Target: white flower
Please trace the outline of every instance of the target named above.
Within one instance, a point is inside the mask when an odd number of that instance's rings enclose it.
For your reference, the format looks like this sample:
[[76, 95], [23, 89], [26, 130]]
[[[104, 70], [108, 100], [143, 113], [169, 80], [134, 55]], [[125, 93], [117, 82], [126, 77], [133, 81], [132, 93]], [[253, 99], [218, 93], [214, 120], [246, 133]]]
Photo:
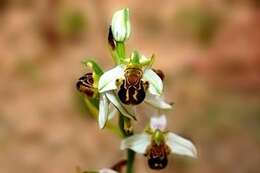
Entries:
[[112, 20], [111, 27], [114, 39], [118, 42], [122, 42], [126, 41], [129, 37], [131, 32], [131, 29], [129, 15], [129, 9], [127, 8], [125, 8], [118, 11], [113, 15]]
[[77, 85], [78, 90], [86, 95], [88, 99], [93, 98], [99, 99], [99, 113], [98, 120], [99, 126], [100, 128], [104, 128], [107, 121], [108, 120], [112, 118], [116, 115], [118, 111], [125, 116], [129, 118], [134, 118], [134, 116], [130, 108], [128, 108], [124, 106], [122, 106], [122, 104], [119, 100], [116, 95], [113, 91], [97, 94], [98, 86], [100, 78], [100, 77], [103, 73], [102, 69], [95, 62], [91, 60], [84, 60], [83, 63], [85, 65], [91, 69], [92, 69], [92, 73], [88, 73], [86, 74], [78, 80]]
[[168, 161], [166, 156], [170, 153], [173, 153], [186, 156], [193, 157], [197, 158], [197, 151], [195, 147], [192, 142], [177, 135], [173, 133], [165, 131], [167, 123], [166, 117], [163, 115], [159, 117], [152, 117], [150, 123], [150, 129], [147, 131], [140, 134], [136, 134], [123, 140], [120, 147], [122, 150], [129, 149], [141, 154], [145, 154], [147, 156], [149, 165], [152, 169], [161, 169], [166, 167]]
[[115, 93], [112, 91], [107, 91], [109, 92], [101, 93], [100, 97], [99, 106], [99, 116], [98, 118], [99, 126], [101, 129], [105, 127], [107, 120], [109, 120], [111, 119], [119, 112], [123, 115], [129, 118], [134, 119], [135, 119], [133, 110], [127, 107], [122, 105]]
[[[161, 97], [163, 89], [163, 83], [161, 79], [149, 66], [145, 65], [142, 66], [142, 64], [148, 63], [153, 60], [149, 60], [143, 56], [136, 60], [132, 57], [128, 60], [128, 64], [121, 64], [110, 70], [104, 73], [100, 78], [98, 87], [99, 93], [105, 93], [109, 91], [117, 92], [119, 98], [123, 105], [138, 105], [144, 101], [149, 104], [159, 109], [171, 109], [172, 106], [165, 102]], [[138, 61], [136, 64], [132, 61]]]

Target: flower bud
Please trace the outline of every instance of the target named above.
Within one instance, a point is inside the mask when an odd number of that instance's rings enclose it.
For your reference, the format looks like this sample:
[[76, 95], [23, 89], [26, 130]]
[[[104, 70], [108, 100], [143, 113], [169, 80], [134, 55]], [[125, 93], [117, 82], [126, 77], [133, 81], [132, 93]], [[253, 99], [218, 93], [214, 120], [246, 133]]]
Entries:
[[125, 8], [118, 11], [113, 15], [111, 27], [114, 39], [118, 42], [122, 42], [126, 41], [129, 37], [131, 32], [131, 29], [129, 15], [129, 9], [127, 8]]

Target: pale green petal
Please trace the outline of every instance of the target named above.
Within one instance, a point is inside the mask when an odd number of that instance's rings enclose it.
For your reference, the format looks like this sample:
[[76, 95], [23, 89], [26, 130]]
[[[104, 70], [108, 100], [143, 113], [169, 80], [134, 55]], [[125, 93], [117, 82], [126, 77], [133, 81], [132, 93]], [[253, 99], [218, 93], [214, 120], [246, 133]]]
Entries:
[[114, 39], [118, 42], [122, 42], [126, 41], [129, 37], [131, 32], [131, 27], [130, 23], [129, 10], [128, 8], [124, 8], [124, 9], [117, 11], [113, 16], [111, 26], [112, 31]]
[[154, 71], [150, 69], [146, 69], [144, 72], [143, 79], [149, 82], [149, 87], [148, 89], [150, 93], [156, 95], [160, 96], [162, 94], [163, 88], [163, 84], [161, 79]]
[[162, 97], [157, 95], [153, 95], [148, 93], [145, 98], [145, 102], [151, 105], [156, 108], [161, 109], [163, 109], [167, 110], [172, 109], [172, 106], [164, 101]]
[[100, 97], [99, 108], [99, 115], [98, 120], [99, 126], [101, 129], [104, 128], [108, 118], [108, 101], [107, 97], [103, 94], [102, 93]]
[[98, 88], [100, 93], [102, 93], [106, 91], [113, 90], [117, 89], [116, 83], [116, 79], [123, 77], [124, 73], [124, 70], [122, 66], [118, 66], [104, 73], [100, 78]]
[[197, 158], [197, 151], [193, 143], [192, 142], [177, 135], [173, 133], [168, 133], [166, 136], [166, 144], [170, 147], [171, 151], [171, 152], [176, 154], [188, 156]]
[[164, 131], [166, 128], [167, 124], [167, 120], [165, 115], [160, 115], [162, 116], [153, 116], [150, 121], [150, 125], [151, 129], [155, 130], [160, 129], [158, 130]]
[[121, 150], [130, 149], [136, 152], [141, 154], [145, 154], [148, 146], [151, 144], [151, 136], [146, 133], [140, 133], [142, 134], [137, 134], [124, 139], [121, 143], [120, 148]]
[[134, 115], [134, 111], [133, 113], [130, 109], [129, 110], [127, 106], [125, 106], [122, 104], [117, 96], [114, 91], [109, 91], [105, 93], [105, 94], [109, 100], [116, 108], [121, 114], [127, 117], [132, 119], [136, 119]]
[[147, 56], [141, 55], [140, 62], [140, 64], [145, 65], [145, 66], [150, 68], [152, 65], [154, 61], [154, 55], [153, 55], [149, 58], [145, 57]]

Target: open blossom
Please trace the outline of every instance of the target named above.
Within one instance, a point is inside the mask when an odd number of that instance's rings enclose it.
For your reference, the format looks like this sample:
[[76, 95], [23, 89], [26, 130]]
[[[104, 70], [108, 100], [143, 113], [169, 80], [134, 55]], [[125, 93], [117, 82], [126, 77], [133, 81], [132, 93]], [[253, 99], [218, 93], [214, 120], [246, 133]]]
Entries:
[[197, 158], [197, 151], [195, 147], [192, 142], [177, 135], [173, 133], [166, 131], [166, 127], [167, 123], [166, 117], [163, 115], [159, 117], [152, 117], [150, 123], [150, 129], [140, 134], [136, 134], [123, 140], [121, 144], [121, 150], [130, 149], [138, 153], [143, 154], [147, 157], [150, 168], [155, 169], [162, 169], [166, 167], [168, 162], [167, 156], [171, 153], [193, 157]]
[[140, 55], [135, 51], [130, 58], [125, 60], [125, 63], [119, 64], [114, 68], [104, 73], [101, 77], [99, 83], [99, 88], [98, 86], [99, 93], [105, 93], [111, 91], [116, 93], [121, 102], [125, 105], [137, 105], [143, 102], [146, 102], [159, 109], [171, 109], [171, 105], [167, 104], [161, 97], [163, 89], [163, 84], [162, 80], [159, 75], [157, 75], [151, 67], [152, 62], [153, 58], [150, 59]]
[[93, 72], [89, 73], [86, 73], [84, 76], [80, 77], [76, 85], [77, 89], [86, 96], [90, 98], [98, 98], [99, 102], [99, 114], [98, 119], [99, 127], [103, 129], [107, 121], [108, 120], [114, 117], [118, 111], [124, 115], [125, 116], [131, 118], [135, 117], [134, 116], [130, 108], [126, 108], [125, 105], [124, 107], [117, 97], [115, 93], [112, 92], [98, 93], [98, 86], [100, 78], [100, 77], [103, 73], [103, 72], [99, 66], [93, 61], [89, 60], [85, 60], [83, 63], [92, 69]]

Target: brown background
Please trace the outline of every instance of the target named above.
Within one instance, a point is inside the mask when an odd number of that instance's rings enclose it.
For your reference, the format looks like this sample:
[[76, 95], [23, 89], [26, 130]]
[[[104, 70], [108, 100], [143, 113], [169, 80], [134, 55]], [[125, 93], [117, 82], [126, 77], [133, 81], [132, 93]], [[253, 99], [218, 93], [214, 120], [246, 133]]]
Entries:
[[[165, 96], [167, 100], [175, 102], [174, 109], [166, 114], [169, 118], [169, 129], [193, 140], [199, 150], [199, 158], [195, 161], [184, 157], [170, 156], [169, 166], [160, 172], [197, 173], [255, 173], [260, 172], [260, 59], [260, 13], [258, 0], [157, 0], [151, 1], [107, 0], [0, 0], [0, 173], [74, 173], [78, 165], [84, 170], [109, 167], [123, 157], [123, 153], [119, 149], [120, 140], [108, 130], [99, 131], [96, 121], [89, 117], [78, 93], [75, 89], [75, 83], [80, 76], [86, 72], [80, 62], [84, 57], [94, 57], [106, 70], [113, 66], [108, 49], [106, 41], [107, 28], [110, 22], [113, 12], [123, 7], [130, 7], [132, 26], [132, 34], [130, 39], [127, 43], [129, 53], [134, 49], [138, 49], [147, 56], [156, 53], [155, 67], [163, 70], [166, 74], [165, 91]], [[149, 169], [143, 156], [137, 155], [136, 172], [154, 172]], [[146, 110], [138, 116], [148, 118], [152, 113]]]

